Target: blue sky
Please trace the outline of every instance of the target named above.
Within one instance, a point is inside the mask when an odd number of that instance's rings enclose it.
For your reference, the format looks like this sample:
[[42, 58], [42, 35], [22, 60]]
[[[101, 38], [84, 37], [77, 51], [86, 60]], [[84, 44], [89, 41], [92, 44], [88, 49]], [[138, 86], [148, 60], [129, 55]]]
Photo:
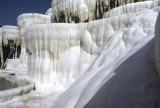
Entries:
[[44, 14], [51, 6], [51, 1], [53, 0], [0, 0], [0, 25], [17, 25], [17, 18], [20, 14], [25, 13], [40, 13]]

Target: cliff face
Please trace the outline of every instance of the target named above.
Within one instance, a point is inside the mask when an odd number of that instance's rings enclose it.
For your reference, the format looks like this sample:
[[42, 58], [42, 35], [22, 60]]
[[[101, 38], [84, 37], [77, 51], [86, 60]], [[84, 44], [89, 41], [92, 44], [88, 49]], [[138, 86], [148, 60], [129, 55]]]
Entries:
[[133, 3], [142, 1], [146, 1], [144, 0], [52, 0], [52, 22], [59, 22], [72, 23], [87, 22], [99, 19], [102, 19], [105, 13], [110, 10], [116, 7], [122, 6], [129, 3]]

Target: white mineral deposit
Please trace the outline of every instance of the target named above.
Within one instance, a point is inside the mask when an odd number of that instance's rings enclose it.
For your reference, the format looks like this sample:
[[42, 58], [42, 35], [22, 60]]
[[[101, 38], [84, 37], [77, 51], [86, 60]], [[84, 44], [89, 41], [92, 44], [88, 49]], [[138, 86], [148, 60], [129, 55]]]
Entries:
[[[45, 15], [36, 13], [24, 13], [17, 18], [17, 26], [4, 26], [0, 28], [0, 48], [1, 68], [5, 68], [5, 70], [0, 70], [0, 108], [82, 108], [160, 108], [160, 78], [158, 72], [160, 75], [160, 14], [158, 15], [160, 8], [160, 0], [147, 1], [141, 0], [116, 0], [118, 1], [110, 0], [52, 0], [51, 7], [46, 11]], [[3, 55], [7, 53], [13, 55], [13, 57]]]

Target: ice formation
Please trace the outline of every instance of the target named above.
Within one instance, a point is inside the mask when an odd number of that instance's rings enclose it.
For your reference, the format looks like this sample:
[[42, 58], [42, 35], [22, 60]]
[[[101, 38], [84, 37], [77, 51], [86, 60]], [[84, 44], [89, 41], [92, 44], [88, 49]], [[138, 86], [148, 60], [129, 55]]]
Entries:
[[109, 11], [104, 14], [103, 18], [107, 18], [120, 15], [128, 13], [134, 13], [146, 10], [151, 9], [160, 5], [160, 4], [159, 0], [153, 0], [155, 1], [150, 1], [138, 2], [133, 4], [129, 4], [122, 6], [120, 6]]
[[[116, 16], [111, 17], [95, 21], [92, 21], [88, 23], [72, 24], [59, 24], [55, 23], [49, 24], [36, 24], [32, 26], [26, 27], [23, 34], [26, 49], [28, 57], [28, 63], [29, 67], [28, 70], [29, 76], [33, 78], [37, 83], [37, 87], [45, 91], [47, 87], [52, 87], [58, 89], [66, 89], [76, 80], [82, 75], [86, 72], [96, 59], [99, 54], [105, 43], [107, 43], [110, 38], [114, 33], [127, 24], [128, 27], [132, 25], [128, 21], [135, 16], [137, 12], [143, 10], [142, 8], [147, 9], [155, 7], [159, 5], [157, 1], [147, 1], [149, 2], [138, 3], [133, 4], [121, 7], [120, 6], [120, 10], [124, 9], [128, 10], [132, 7], [131, 13], [128, 11], [124, 11]], [[124, 31], [125, 35], [124, 39], [128, 39], [127, 35], [134, 34], [138, 35], [137, 40], [125, 40], [132, 45], [136, 41], [142, 38], [140, 37], [145, 37], [149, 30], [145, 29], [138, 29], [133, 26], [131, 31], [127, 31], [127, 29], [118, 34], [121, 36]], [[116, 59], [115, 56], [118, 56], [119, 53], [115, 52], [117, 55], [113, 56], [112, 54], [111, 58]], [[146, 25], [142, 24], [142, 26], [154, 26], [149, 23]], [[134, 19], [135, 23], [140, 24], [139, 20]], [[110, 62], [107, 58], [111, 57], [105, 57], [108, 61], [103, 62], [109, 64]], [[137, 5], [142, 5], [141, 7], [137, 7]], [[96, 62], [93, 64], [96, 65]], [[116, 9], [110, 10], [112, 11]], [[151, 23], [155, 20], [151, 21]], [[112, 51], [112, 47], [110, 50]], [[119, 41], [118, 42], [120, 45]], [[122, 51], [124, 50], [119, 50]], [[112, 52], [107, 52], [110, 53]], [[125, 43], [124, 44], [125, 47]]]
[[[144, 0], [126, 0], [128, 1], [122, 0], [89, 0], [52, 0], [52, 22], [61, 22], [72, 23], [87, 22], [103, 18], [104, 13], [116, 7], [124, 5], [130, 3], [132, 3], [140, 1], [146, 1]], [[142, 6], [141, 8], [143, 8]]]
[[[1, 66], [3, 66], [5, 62], [8, 62], [6, 61], [9, 57], [9, 59], [16, 58], [18, 58], [20, 56], [21, 46], [21, 42], [20, 38], [19, 31], [18, 27], [14, 26], [5, 26], [1, 27], [1, 35], [0, 33], [1, 37], [1, 44], [0, 42], [2, 50], [1, 53]], [[11, 47], [12, 45], [13, 49], [14, 49], [16, 50], [11, 52]], [[11, 54], [12, 53], [14, 54]]]
[[51, 18], [51, 14], [52, 8], [50, 8], [50, 10], [49, 8], [45, 14], [46, 15], [50, 16]]
[[33, 13], [27, 13], [20, 15], [17, 19], [18, 26], [20, 33], [20, 37], [22, 42], [21, 47], [22, 47], [21, 50], [21, 58], [20, 56], [22, 63], [22, 68], [26, 68], [24, 69], [27, 70], [27, 58], [25, 45], [23, 33], [24, 33], [26, 27], [30, 27], [31, 25], [42, 24], [46, 24], [51, 23], [51, 18], [49, 16], [41, 14]]
[[[123, 27], [134, 14], [128, 14], [124, 15], [118, 16], [112, 18], [104, 19], [88, 23], [89, 24], [62, 24], [64, 25], [56, 24], [44, 24], [31, 26], [27, 28], [26, 29], [24, 33], [24, 39], [27, 51], [28, 57], [28, 63], [29, 67], [28, 71], [30, 76], [38, 82], [43, 85], [47, 85], [47, 86], [51, 85], [53, 86], [58, 85], [58, 87], [65, 88], [65, 89], [70, 85], [84, 73], [97, 57], [104, 44], [108, 41], [112, 34], [120, 28]], [[60, 31], [63, 29], [63, 32]], [[46, 86], [43, 87], [46, 89]]]
[[2, 29], [2, 37], [4, 46], [8, 46], [9, 45], [8, 40], [13, 40], [15, 45], [17, 46], [21, 45], [20, 44], [19, 32], [18, 27], [14, 26], [4, 26], [0, 29]]
[[[8, 40], [14, 40], [16, 46], [21, 44], [21, 52], [20, 59], [8, 61], [6, 68], [10, 69], [14, 68], [18, 69], [17, 74], [26, 74], [24, 72], [27, 72], [27, 77], [31, 78], [35, 83], [36, 90], [37, 91], [27, 95], [27, 100], [23, 97], [17, 101], [22, 103], [20, 107], [41, 107], [42, 103], [44, 107], [63, 108], [71, 108], [94, 107], [94, 105], [99, 105], [95, 98], [100, 98], [101, 107], [106, 107], [101, 105], [105, 104], [104, 98], [111, 99], [106, 102], [106, 104], [111, 105], [108, 103], [116, 98], [114, 91], [110, 90], [108, 86], [107, 93], [103, 88], [106, 83], [110, 83], [114, 90], [122, 90], [119, 84], [125, 86], [121, 83], [116, 82], [121, 79], [120, 77], [113, 83], [111, 79], [116, 73], [119, 68], [127, 74], [122, 77], [128, 79], [133, 75], [130, 86], [134, 80], [137, 85], [142, 85], [142, 87], [148, 86], [150, 82], [159, 81], [156, 75], [151, 72], [155, 72], [153, 67], [154, 63], [149, 61], [154, 52], [146, 53], [148, 51], [153, 49], [150, 47], [144, 51], [146, 58], [140, 58], [142, 53], [138, 56], [134, 57], [132, 65], [128, 59], [151, 41], [154, 36], [154, 28], [159, 10], [160, 0], [139, 2], [132, 0], [125, 1], [103, 0], [52, 0], [52, 8], [48, 9], [45, 15], [34, 13], [28, 13], [20, 15], [17, 20], [18, 22], [18, 27], [5, 26], [0, 29], [0, 46], [3, 46], [3, 41], [5, 46], [9, 45]], [[157, 66], [157, 70], [160, 70], [158, 66], [159, 62], [159, 45], [158, 47], [159, 39], [159, 31], [156, 29], [155, 35], [156, 35], [155, 57]], [[134, 88], [125, 94], [136, 95], [136, 90], [139, 92], [141, 97], [145, 89], [138, 89]], [[136, 77], [139, 73], [144, 74], [145, 70], [144, 80], [135, 80]], [[46, 107], [46, 98], [48, 94], [53, 96], [48, 96], [54, 98]], [[137, 68], [135, 75], [133, 67], [131, 65], [136, 66], [137, 61], [142, 68]], [[111, 97], [104, 97], [107, 95], [102, 96], [98, 94], [101, 90], [104, 90], [102, 93], [105, 93], [111, 95]], [[146, 71], [142, 60], [146, 61], [145, 65], [149, 66]], [[122, 66], [125, 62], [129, 62], [126, 69]], [[42, 98], [40, 99], [34, 98], [34, 93]], [[13, 104], [8, 104], [8, 106], [17, 106], [14, 101]], [[146, 100], [143, 96], [142, 104], [145, 104]], [[159, 20], [158, 19], [156, 27], [159, 28]], [[148, 96], [149, 100], [151, 103], [152, 97]], [[148, 83], [144, 83], [148, 77], [148, 79]], [[126, 100], [131, 101], [129, 96]], [[66, 22], [64, 23], [53, 23], [55, 22]], [[146, 92], [150, 95], [153, 92]], [[120, 105], [119, 100], [116, 105]], [[70, 23], [77, 23], [79, 24], [68, 24]], [[21, 64], [21, 66], [12, 64]], [[130, 75], [127, 69], [132, 73]], [[53, 93], [57, 94], [56, 96], [52, 95]], [[157, 98], [154, 93], [153, 97]], [[159, 92], [156, 96], [160, 96]], [[79, 23], [80, 22], [88, 22], [86, 23]], [[3, 50], [1, 54], [3, 57]], [[135, 90], [133, 94], [131, 92]], [[118, 92], [120, 96], [122, 94]], [[138, 105], [140, 104], [138, 103], [134, 106]], [[127, 83], [123, 82], [128, 86]], [[41, 103], [43, 99], [45, 100]], [[114, 104], [115, 106], [116, 100]]]
[[[80, 108], [84, 107], [95, 94], [107, 80], [107, 76], [109, 77], [108, 75], [113, 72], [112, 76], [113, 74], [114, 76], [114, 71], [120, 64], [116, 62], [118, 62], [122, 63], [123, 61], [124, 60], [120, 60], [125, 56], [132, 50], [136, 47], [138, 46], [142, 46], [149, 40], [154, 37], [154, 27], [158, 12], [156, 7], [155, 9], [139, 13], [129, 21], [128, 22], [125, 27], [123, 27], [113, 35], [112, 36], [111, 38], [103, 48], [100, 54], [88, 71], [88, 72], [79, 79], [68, 89], [60, 96], [58, 98], [54, 103], [52, 107], [55, 108], [68, 108], [73, 107]], [[62, 104], [62, 100], [64, 100], [63, 102]], [[134, 51], [130, 52], [133, 53], [133, 52]]]

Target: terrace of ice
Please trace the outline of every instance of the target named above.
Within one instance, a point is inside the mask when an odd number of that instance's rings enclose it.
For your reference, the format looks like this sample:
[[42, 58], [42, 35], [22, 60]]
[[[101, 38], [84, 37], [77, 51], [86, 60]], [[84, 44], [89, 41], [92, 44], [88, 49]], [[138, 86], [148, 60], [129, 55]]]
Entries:
[[[160, 14], [158, 17], [160, 1], [159, 0], [149, 1], [138, 1], [130, 0], [126, 1], [100, 0], [52, 0], [52, 6], [46, 13], [46, 15], [35, 13], [24, 13], [17, 18], [17, 26], [4, 26], [0, 28], [0, 42], [1, 64], [1, 68], [5, 68], [5, 70], [1, 70], [0, 75], [12, 77], [26, 81], [29, 81], [29, 85], [14, 89], [8, 90], [8, 94], [12, 94], [11, 92], [19, 91], [21, 94], [11, 98], [5, 98], [5, 101], [0, 101], [0, 107], [17, 108], [29, 107], [38, 108], [46, 107], [47, 108], [80, 108], [84, 107], [89, 108], [97, 107], [118, 108], [156, 108], [160, 107], [160, 79], [158, 75], [160, 72], [159, 65], [160, 63], [159, 58], [160, 52], [159, 47], [160, 27]], [[14, 45], [15, 51], [11, 58], [6, 54], [10, 53], [11, 45]], [[7, 93], [0, 91], [0, 96]]]

